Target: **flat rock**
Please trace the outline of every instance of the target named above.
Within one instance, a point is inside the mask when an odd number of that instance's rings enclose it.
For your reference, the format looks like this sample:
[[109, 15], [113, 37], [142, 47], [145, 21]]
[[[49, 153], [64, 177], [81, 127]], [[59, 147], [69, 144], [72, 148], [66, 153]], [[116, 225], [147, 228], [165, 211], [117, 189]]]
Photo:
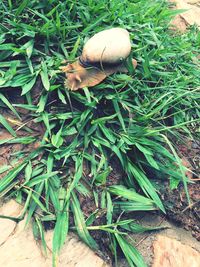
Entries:
[[187, 9], [187, 11], [180, 14], [183, 19], [190, 25], [196, 24], [196, 25], [200, 26], [200, 8], [198, 6], [189, 4], [187, 1], [181, 0], [175, 0], [177, 7], [177, 9]]
[[[52, 244], [53, 230], [46, 232], [45, 238], [47, 243], [48, 251], [47, 256], [44, 256], [42, 252], [41, 244], [35, 241], [32, 231], [31, 223], [25, 227], [26, 218], [18, 223], [8, 219], [0, 219], [0, 266], [9, 267], [52, 267]], [[108, 267], [108, 265], [90, 249], [82, 242], [81, 242], [75, 234], [69, 233], [66, 242], [63, 247], [60, 254], [58, 265], [58, 267]], [[17, 204], [14, 200], [10, 200], [10, 201], [2, 205], [0, 209], [0, 214], [3, 215], [15, 217], [19, 216], [23, 208], [21, 205]]]
[[[15, 221], [8, 219], [0, 219], [0, 246], [5, 242], [14, 231], [17, 225]], [[16, 202], [14, 200], [10, 200], [10, 201], [4, 204], [0, 209], [0, 215], [15, 217], [19, 216], [22, 209], [21, 205], [20, 205]]]
[[200, 265], [200, 253], [194, 249], [187, 245], [182, 244], [181, 242], [171, 238], [164, 236], [159, 235], [153, 245], [154, 249], [154, 261], [152, 267], [199, 267]]
[[[140, 234], [130, 234], [131, 240], [134, 240], [133, 245], [136, 247], [143, 257], [148, 267], [153, 265], [154, 259], [154, 253], [153, 244], [157, 240], [159, 235], [163, 236], [170, 239], [175, 239], [181, 243], [185, 244], [189, 247], [194, 248], [194, 250], [200, 252], [200, 243], [192, 236], [190, 232], [168, 221], [163, 217], [152, 212], [152, 213], [148, 212], [147, 214], [138, 214], [138, 222], [143, 226], [151, 227], [160, 226], [165, 229], [157, 231], [151, 232], [147, 232]], [[129, 265], [123, 260], [119, 260], [119, 267], [129, 267]], [[186, 267], [184, 264], [180, 267]], [[178, 265], [173, 267], [179, 267]], [[192, 265], [189, 267], [193, 267]]]
[[181, 32], [182, 32], [186, 31], [187, 27], [187, 26], [196, 24], [199, 28], [200, 26], [200, 1], [194, 0], [171, 0], [169, 1], [175, 3], [176, 7], [174, 8], [178, 9], [187, 10], [176, 16], [172, 22], [172, 25]]
[[[59, 258], [59, 267], [65, 267], [63, 266], [70, 267], [110, 267], [99, 257], [86, 245], [74, 234], [70, 233], [67, 238], [67, 240], [63, 248], [60, 253]], [[53, 231], [48, 231], [46, 234], [46, 239], [47, 245], [51, 251], [52, 249], [52, 245]]]

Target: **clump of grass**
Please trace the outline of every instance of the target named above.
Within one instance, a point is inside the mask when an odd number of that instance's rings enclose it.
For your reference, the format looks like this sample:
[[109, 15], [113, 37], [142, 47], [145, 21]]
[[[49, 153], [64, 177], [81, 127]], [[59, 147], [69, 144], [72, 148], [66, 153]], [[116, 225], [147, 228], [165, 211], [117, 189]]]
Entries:
[[[154, 183], [156, 179], [170, 179], [172, 188], [183, 181], [187, 193], [187, 180], [172, 141], [180, 138], [183, 133], [190, 134], [190, 127], [196, 127], [199, 117], [199, 108], [198, 104], [200, 79], [199, 70], [194, 60], [200, 51], [200, 34], [195, 27], [182, 36], [174, 34], [168, 30], [168, 25], [175, 11], [169, 10], [165, 1], [148, 1], [144, 0], [132, 1], [93, 1], [89, 0], [77, 1], [31, 1], [4, 1], [0, 2], [0, 106], [11, 109], [15, 116], [20, 119], [19, 107], [29, 111], [29, 115], [36, 123], [44, 125], [45, 130], [40, 142], [40, 146], [23, 159], [17, 166], [8, 172], [0, 182], [0, 196], [12, 196], [25, 203], [24, 214], [28, 213], [27, 222], [33, 221], [35, 235], [40, 236], [45, 249], [44, 228], [45, 223], [54, 222], [53, 261], [55, 266], [61, 248], [70, 229], [75, 230], [83, 241], [95, 251], [100, 247], [91, 234], [93, 230], [105, 231], [109, 239], [111, 252], [117, 262], [117, 247], [121, 248], [130, 266], [146, 266], [141, 256], [126, 238], [128, 231], [139, 232], [146, 230], [125, 217], [127, 213], [134, 215], [133, 211], [149, 211], [159, 209], [165, 213], [165, 209]], [[80, 55], [85, 40], [98, 31], [114, 26], [123, 27], [129, 30], [132, 42], [132, 56], [138, 60], [138, 66], [134, 73], [130, 68], [129, 74], [116, 74], [92, 89], [85, 88], [77, 92], [68, 92], [63, 85], [63, 74], [58, 70], [64, 59], [73, 60]], [[9, 140], [2, 140], [1, 144], [20, 143], [27, 144], [35, 141], [34, 136], [19, 137], [6, 119], [0, 116], [0, 123], [9, 131], [13, 138]], [[124, 175], [118, 183], [110, 183], [110, 175], [116, 158]], [[88, 198], [95, 203], [95, 211], [86, 217], [83, 212], [80, 201], [81, 197]], [[10, 96], [15, 87], [22, 91], [23, 104], [16, 103]], [[99, 225], [94, 225], [100, 212], [106, 223]], [[40, 89], [37, 103], [34, 98], [33, 93], [38, 84]], [[5, 93], [2, 89], [10, 88], [10, 93]], [[25, 179], [18, 179], [19, 173]], [[181, 167], [178, 171], [175, 162]], [[69, 219], [72, 215], [74, 224]], [[38, 215], [37, 209], [42, 210]]]

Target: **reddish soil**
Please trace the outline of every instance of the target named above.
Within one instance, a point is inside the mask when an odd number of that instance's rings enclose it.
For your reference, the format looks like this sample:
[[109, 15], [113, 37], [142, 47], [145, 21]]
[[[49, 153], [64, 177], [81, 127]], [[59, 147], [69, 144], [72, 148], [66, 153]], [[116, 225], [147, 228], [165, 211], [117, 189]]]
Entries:
[[177, 149], [178, 147], [179, 154], [182, 159], [183, 163], [190, 171], [187, 171], [186, 174], [191, 182], [188, 186], [188, 190], [190, 197], [191, 202], [190, 206], [187, 200], [185, 190], [183, 185], [179, 185], [177, 189], [171, 191], [167, 182], [162, 187], [162, 197], [164, 201], [167, 211], [167, 215], [170, 220], [177, 223], [182, 227], [186, 229], [191, 231], [193, 236], [200, 242], [200, 142], [196, 141], [186, 140], [185, 144], [177, 144]]
[[166, 186], [165, 191], [163, 194], [163, 199], [164, 197], [165, 204], [167, 211], [167, 215], [168, 219], [179, 224], [180, 226], [186, 228], [184, 229], [189, 230], [191, 231], [193, 236], [199, 241], [200, 241], [200, 183], [196, 183], [196, 184], [189, 185], [188, 188], [191, 200], [191, 204], [189, 206], [186, 197], [185, 191], [182, 185], [181, 185], [176, 189], [172, 191], [170, 191], [169, 187]]

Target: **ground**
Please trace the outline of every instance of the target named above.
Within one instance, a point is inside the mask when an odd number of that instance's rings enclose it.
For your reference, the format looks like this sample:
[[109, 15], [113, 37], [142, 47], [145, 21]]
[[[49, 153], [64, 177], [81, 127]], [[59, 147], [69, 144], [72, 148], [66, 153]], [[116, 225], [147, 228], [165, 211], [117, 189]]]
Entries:
[[[164, 216], [159, 212], [147, 213], [137, 213], [138, 221], [145, 226], [161, 226], [167, 229], [154, 232], [150, 234], [131, 235], [134, 243], [144, 257], [149, 266], [153, 265], [154, 267], [165, 266], [158, 263], [163, 256], [158, 251], [162, 246], [157, 245], [163, 243], [163, 251], [170, 254], [171, 248], [179, 245], [173, 239], [179, 240], [183, 244], [190, 246], [190, 248], [180, 246], [180, 251], [187, 249], [191, 252], [192, 259], [197, 259], [195, 264], [199, 264], [198, 260], [200, 249], [200, 244], [196, 241], [200, 241], [200, 190], [200, 153], [200, 144], [198, 140], [191, 140], [187, 138], [184, 145], [180, 143], [176, 144], [180, 157], [183, 161], [185, 166], [190, 170], [187, 174], [191, 181], [189, 185], [189, 192], [191, 199], [191, 204], [189, 205], [185, 195], [185, 191], [182, 184], [178, 188], [171, 190], [168, 182], [160, 181], [158, 185], [161, 197], [165, 202], [167, 214]], [[40, 243], [35, 241], [30, 227], [24, 231], [24, 219], [19, 224], [7, 219], [0, 219], [0, 226], [4, 234], [1, 238], [0, 243], [0, 265], [8, 267], [13, 267], [17, 262], [22, 266], [51, 266], [51, 245], [52, 233], [50, 229], [46, 234], [46, 238], [48, 247], [48, 256], [45, 258], [42, 254]], [[110, 265], [110, 255], [106, 249], [107, 243], [106, 234], [102, 234], [94, 231], [93, 236], [100, 245], [103, 255], [96, 255], [77, 238], [74, 234], [70, 234], [68, 239], [62, 250], [59, 261], [59, 266], [77, 267], [90, 266], [101, 267]], [[10, 168], [15, 167], [15, 153], [21, 151], [31, 152], [38, 147], [38, 139], [31, 145], [13, 144], [9, 145], [5, 144], [0, 147], [0, 167], [6, 165]], [[188, 25], [194, 22], [199, 23], [200, 16], [196, 15], [199, 11], [197, 1], [186, 1], [192, 5], [189, 12], [177, 16], [173, 24], [180, 28], [181, 32], [185, 31]], [[22, 210], [21, 206], [15, 202], [6, 202], [2, 204], [0, 215], [18, 216]], [[95, 206], [90, 198], [80, 198], [80, 202], [83, 211], [86, 216], [95, 211]], [[118, 168], [118, 162], [113, 162], [113, 170], [109, 176], [109, 185], [115, 184], [123, 175]], [[24, 118], [27, 122], [27, 126], [32, 129], [35, 137], [39, 138], [44, 129], [37, 126], [31, 121], [29, 122], [28, 114], [24, 113]], [[0, 141], [11, 137], [6, 130], [1, 129]], [[183, 1], [176, 1], [179, 8], [191, 7]], [[9, 120], [12, 126], [12, 115], [2, 110], [1, 113]], [[20, 124], [18, 131], [20, 137], [27, 136], [27, 132], [20, 130]], [[123, 259], [119, 260], [119, 266], [127, 266]], [[105, 216], [102, 216], [96, 223], [104, 223]], [[22, 251], [19, 249], [24, 241], [26, 249]], [[8, 214], [8, 206], [11, 205], [11, 212]], [[166, 237], [165, 241], [159, 237], [160, 235]], [[182, 261], [179, 266], [184, 266]], [[156, 241], [162, 243], [153, 243]], [[173, 267], [178, 266], [172, 264]], [[17, 121], [14, 121], [15, 126]]]

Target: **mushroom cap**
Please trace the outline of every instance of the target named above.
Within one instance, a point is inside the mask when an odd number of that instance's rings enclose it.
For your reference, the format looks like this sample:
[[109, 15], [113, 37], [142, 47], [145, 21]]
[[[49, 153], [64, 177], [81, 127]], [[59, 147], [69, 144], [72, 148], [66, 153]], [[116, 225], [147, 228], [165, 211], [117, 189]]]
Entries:
[[127, 30], [120, 28], [110, 28], [112, 29], [105, 30], [100, 32], [96, 34], [88, 40], [84, 46], [83, 51], [81, 57], [81, 62], [88, 64], [97, 64], [101, 63], [106, 64], [118, 64], [128, 57], [131, 51], [131, 45], [129, 33]]

